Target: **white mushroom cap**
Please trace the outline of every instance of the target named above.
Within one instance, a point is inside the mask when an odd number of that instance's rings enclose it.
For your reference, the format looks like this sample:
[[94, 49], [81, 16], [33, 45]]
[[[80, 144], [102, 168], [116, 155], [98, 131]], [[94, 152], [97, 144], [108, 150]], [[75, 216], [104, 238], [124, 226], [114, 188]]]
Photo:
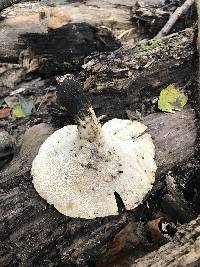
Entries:
[[154, 159], [155, 151], [151, 136], [145, 132], [147, 127], [140, 122], [127, 120], [113, 119], [104, 124], [101, 129], [100, 143], [88, 141], [85, 139], [81, 139], [76, 125], [69, 125], [55, 132], [44, 142], [32, 164], [32, 173], [34, 186], [37, 191], [49, 204], [53, 204], [58, 211], [70, 217], [79, 217], [88, 219], [118, 214], [118, 209], [114, 194], [114, 191], [118, 193], [122, 199], [127, 210], [133, 209], [141, 203], [144, 197], [151, 188], [155, 180], [156, 165]]

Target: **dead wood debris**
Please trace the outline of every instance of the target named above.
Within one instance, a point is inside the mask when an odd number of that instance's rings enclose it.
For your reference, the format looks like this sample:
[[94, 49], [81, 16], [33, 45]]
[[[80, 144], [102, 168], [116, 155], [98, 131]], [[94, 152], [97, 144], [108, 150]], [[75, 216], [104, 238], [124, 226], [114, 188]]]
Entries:
[[13, 5], [17, 3], [23, 2], [26, 0], [1, 0], [0, 5], [0, 12], [6, 8]]
[[171, 219], [165, 213], [159, 212], [153, 216], [152, 219], [147, 222], [130, 222], [114, 237], [113, 241], [109, 242], [103, 249], [101, 253], [101, 257], [98, 258], [96, 265], [96, 267], [103, 267], [119, 266], [126, 266], [125, 262], [131, 256], [133, 262], [134, 254], [136, 258], [135, 251], [139, 250], [148, 251], [155, 250], [155, 249], [171, 240], [174, 236], [177, 230], [177, 227]]
[[165, 25], [156, 36], [155, 38], [161, 38], [169, 33], [172, 28], [177, 21], [181, 16], [183, 14], [187, 12], [190, 7], [194, 4], [194, 0], [186, 0], [183, 5], [177, 8], [175, 12], [171, 15], [169, 19]]
[[[171, 17], [175, 17], [174, 16], [175, 13], [177, 16], [177, 12], [182, 11], [182, 5], [180, 8], [180, 1], [182, 4], [182, 1], [175, 0], [173, 1], [165, 1], [165, 5], [164, 3], [156, 8], [151, 6], [146, 6], [139, 3], [133, 13], [133, 20], [137, 22], [149, 37], [150, 38], [154, 38], [166, 24], [169, 26], [168, 23], [169, 19], [171, 21]], [[196, 17], [196, 13], [195, 8], [190, 8], [192, 5], [186, 5], [186, 11], [185, 8], [185, 4], [183, 4], [183, 9], [184, 13], [180, 12], [181, 14], [175, 22], [177, 22], [175, 26], [169, 29], [170, 33], [179, 31], [192, 26], [194, 24]], [[190, 10], [190, 12], [187, 12], [187, 7], [191, 9]]]

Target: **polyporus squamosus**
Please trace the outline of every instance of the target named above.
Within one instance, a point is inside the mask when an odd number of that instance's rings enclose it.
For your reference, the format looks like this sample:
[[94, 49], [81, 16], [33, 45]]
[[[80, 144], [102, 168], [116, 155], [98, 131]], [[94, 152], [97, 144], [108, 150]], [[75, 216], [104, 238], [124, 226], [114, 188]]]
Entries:
[[33, 162], [32, 169], [33, 183], [36, 190], [49, 204], [53, 204], [58, 211], [70, 217], [79, 217], [88, 219], [118, 214], [118, 209], [114, 194], [116, 192], [120, 195], [127, 210], [133, 209], [141, 203], [144, 197], [151, 188], [155, 180], [156, 165], [154, 159], [154, 146], [151, 136], [145, 132], [147, 128], [144, 124], [136, 121], [113, 119], [101, 126], [91, 106], [85, 101], [78, 83], [71, 76], [67, 75], [59, 78], [58, 101], [59, 99], [61, 104], [67, 104], [74, 113], [78, 125], [69, 125], [62, 128], [53, 133], [43, 144]]

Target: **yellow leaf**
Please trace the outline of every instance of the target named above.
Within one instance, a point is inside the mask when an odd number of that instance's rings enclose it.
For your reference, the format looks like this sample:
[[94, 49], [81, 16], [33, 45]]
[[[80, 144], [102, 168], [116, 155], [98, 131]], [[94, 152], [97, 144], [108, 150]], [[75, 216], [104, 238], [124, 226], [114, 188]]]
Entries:
[[188, 97], [182, 92], [180, 88], [176, 87], [178, 86], [174, 84], [172, 84], [168, 86], [161, 91], [158, 102], [158, 108], [163, 111], [170, 112], [171, 112], [174, 110], [179, 110], [179, 111], [184, 107], [188, 100]]
[[12, 109], [12, 115], [17, 118], [21, 118], [26, 117], [26, 115], [23, 111], [20, 104], [15, 104]]

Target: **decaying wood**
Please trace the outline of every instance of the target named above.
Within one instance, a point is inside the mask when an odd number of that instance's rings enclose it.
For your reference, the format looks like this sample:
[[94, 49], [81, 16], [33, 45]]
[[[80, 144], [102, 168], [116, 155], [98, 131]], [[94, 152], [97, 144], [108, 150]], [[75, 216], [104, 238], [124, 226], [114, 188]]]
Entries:
[[[151, 41], [132, 48], [122, 48], [114, 52], [91, 57], [88, 58], [85, 65], [83, 65], [84, 70], [82, 74], [85, 86], [85, 90], [92, 94], [92, 99], [95, 98], [94, 105], [97, 111], [104, 110], [105, 114], [111, 117], [124, 117], [126, 109], [135, 110], [135, 109], [142, 110], [143, 101], [151, 100], [151, 98], [159, 95], [160, 91], [163, 87], [172, 83], [177, 83], [181, 86], [185, 85], [188, 81], [192, 81], [196, 76], [197, 67], [196, 60], [196, 52], [195, 35], [193, 29], [188, 29], [179, 33], [168, 36], [159, 41]], [[101, 100], [101, 107], [98, 103], [97, 99]]]
[[159, 168], [159, 172], [165, 172], [171, 168], [191, 158], [195, 153], [196, 140], [197, 136], [197, 132], [195, 124], [195, 112], [191, 109], [186, 109], [179, 113], [171, 114], [167, 114], [157, 113], [149, 115], [144, 118], [144, 122], [148, 127], [149, 131], [154, 139], [155, 146], [156, 150], [156, 160]]
[[187, 12], [190, 7], [194, 4], [194, 0], [186, 0], [183, 5], [177, 8], [175, 12], [171, 15], [169, 19], [165, 25], [156, 36], [156, 38], [161, 38], [169, 33], [171, 29], [180, 17], [183, 14]]
[[0, 5], [0, 12], [4, 9], [8, 7], [13, 5], [14, 4], [21, 2], [23, 2], [23, 0], [1, 0]]
[[33, 29], [42, 31], [48, 31], [47, 27], [52, 28], [58, 28], [66, 24], [71, 23], [87, 23], [93, 26], [104, 26], [109, 28], [118, 35], [123, 31], [133, 27], [131, 20], [131, 11], [135, 4], [137, 0], [131, 1], [124, 1], [121, 4], [120, 1], [113, 1], [105, 0], [101, 1], [89, 0], [83, 2], [81, 1], [77, 1], [75, 2], [66, 0], [65, 4], [52, 6], [45, 5], [45, 1], [41, 2], [35, 2], [15, 5], [12, 9], [8, 9], [3, 12], [1, 16], [5, 18], [4, 22], [6, 26], [11, 26], [17, 29], [21, 28], [19, 24], [25, 22], [29, 24], [32, 23], [33, 25]]
[[157, 251], [153, 252], [142, 258], [137, 260], [131, 267], [144, 267], [149, 266], [156, 267], [175, 266], [173, 267], [182, 266], [199, 266], [200, 262], [200, 217], [196, 218], [198, 219], [192, 221], [188, 224], [181, 227], [172, 242], [170, 242], [163, 246]]
[[[1, 189], [2, 189], [0, 209], [1, 211], [0, 221], [1, 237], [1, 244], [0, 265], [3, 266], [20, 263], [21, 266], [63, 266], [90, 266], [100, 252], [102, 247], [115, 236], [127, 222], [129, 217], [133, 216], [134, 212], [117, 216], [102, 219], [88, 220], [73, 219], [66, 217], [58, 212], [51, 206], [46, 203], [37, 193], [33, 187], [31, 180], [30, 173], [31, 163], [44, 139], [52, 132], [51, 128], [44, 124], [32, 127], [26, 134], [20, 153], [12, 162], [10, 166], [1, 173]], [[150, 115], [144, 118], [144, 122], [147, 124], [152, 135], [155, 139], [157, 157], [157, 164], [164, 170], [178, 161], [188, 159], [194, 155], [194, 150], [196, 131], [194, 120], [194, 113], [190, 108], [175, 114], [160, 114]], [[187, 154], [180, 157], [180, 152], [182, 148]], [[185, 142], [179, 142], [180, 134]], [[165, 144], [163, 150], [161, 150], [160, 143]], [[183, 125], [183, 121], [188, 123]]]
[[[57, 72], [70, 71], [80, 68], [84, 57], [96, 51], [111, 51], [118, 48], [121, 44], [115, 38], [110, 30], [106, 28], [96, 28], [97, 22], [94, 26], [85, 19], [84, 14], [89, 17], [89, 12], [83, 11], [80, 6], [77, 11], [76, 4], [67, 5], [59, 7], [48, 7], [38, 2], [14, 5], [12, 9], [4, 10], [0, 24], [0, 56], [1, 62], [8, 63], [21, 63], [22, 66], [26, 65], [27, 61], [37, 63], [41, 73], [50, 76]], [[91, 15], [94, 20], [94, 13]], [[87, 7], [87, 10], [93, 10]], [[122, 18], [125, 17], [123, 13]]]
[[[192, 80], [196, 76], [197, 66], [194, 62], [196, 62], [196, 54], [195, 33], [193, 29], [188, 29], [178, 34], [174, 34], [166, 37], [161, 40], [147, 42], [134, 47], [126, 48], [121, 48], [114, 52], [106, 54], [102, 53], [98, 56], [94, 56], [87, 58], [83, 67], [82, 78], [84, 82], [85, 90], [95, 98], [95, 107], [98, 115], [103, 110], [108, 117], [124, 117], [127, 109], [136, 109], [141, 110], [142, 102], [137, 100], [143, 100], [147, 99], [150, 101], [151, 97], [158, 95], [162, 87], [172, 83], [178, 83], [183, 86], [188, 80]], [[6, 64], [2, 64], [0, 76], [1, 94], [6, 89], [12, 91], [13, 87], [17, 88], [17, 84], [25, 75], [38, 67], [44, 71], [45, 75], [50, 75], [58, 70], [55, 67], [58, 62], [58, 57], [54, 63], [55, 54], [50, 56], [48, 60], [48, 67], [46, 62], [42, 60], [39, 56], [35, 57], [32, 51], [29, 55], [30, 50], [25, 50], [20, 57], [22, 63], [23, 69], [22, 71], [19, 64], [8, 64], [7, 70], [5, 67]], [[58, 69], [63, 70], [63, 54], [59, 56], [60, 64]], [[32, 54], [32, 60], [28, 57]], [[101, 105], [98, 104], [98, 98], [101, 103]], [[37, 39], [34, 34], [33, 40]], [[53, 53], [50, 48], [50, 54]]]
[[[21, 51], [26, 48], [25, 40], [18, 39], [25, 34], [28, 40], [28, 34], [38, 33], [37, 38], [42, 38], [42, 34], [46, 34], [51, 44], [51, 38], [48, 34], [48, 31], [54, 32], [56, 37], [57, 29], [61, 28], [65, 25], [70, 24], [86, 24], [98, 28], [104, 26], [104, 31], [102, 27], [102, 42], [107, 42], [103, 37], [104, 35], [105, 27], [108, 27], [116, 36], [122, 32], [133, 27], [131, 19], [131, 10], [135, 3], [130, 3], [130, 1], [124, 1], [123, 5], [118, 6], [118, 3], [106, 1], [100, 1], [90, 0], [83, 3], [81, 1], [76, 2], [66, 1], [66, 5], [54, 6], [48, 6], [39, 2], [19, 4], [15, 5], [12, 9], [6, 9], [1, 15], [3, 19], [0, 24], [0, 26], [3, 30], [0, 35], [0, 41], [1, 45], [0, 52], [0, 58], [10, 60], [8, 59], [17, 60]], [[79, 47], [84, 44], [84, 40], [85, 40], [86, 45], [89, 37], [87, 32], [82, 31], [85, 37]], [[63, 56], [68, 51], [62, 50]], [[71, 49], [77, 49], [72, 46]], [[48, 49], [45, 53], [48, 54]], [[48, 48], [43, 46], [46, 50]], [[51, 47], [51, 53], [53, 52]], [[59, 47], [53, 48], [58, 49]]]
[[[136, 259], [134, 252], [135, 248], [129, 249], [128, 253], [121, 253], [121, 255], [117, 257], [113, 260], [114, 257], [111, 254], [107, 263], [98, 262], [97, 267], [144, 267], [151, 266], [155, 267], [166, 266], [175, 266], [173, 267], [182, 266], [199, 266], [200, 262], [200, 229], [199, 225], [200, 221], [200, 216], [198, 218], [183, 226], [179, 227], [177, 232], [175, 236], [171, 241], [164, 245], [159, 249], [147, 254], [148, 255]], [[133, 240], [132, 244], [133, 248], [135, 243], [140, 241], [137, 237], [133, 236], [133, 231], [131, 228], [135, 227], [135, 224], [130, 223], [116, 236], [118, 239], [118, 244], [116, 244], [115, 240], [111, 243], [117, 246], [113, 248], [120, 249], [120, 245], [123, 245], [124, 240]]]
[[[34, 66], [38, 69], [40, 73], [50, 76], [56, 73], [73, 71], [80, 68], [83, 61], [84, 57], [96, 51], [112, 51], [120, 47], [120, 43], [114, 37], [120, 37], [120, 41], [124, 41], [122, 37], [131, 32], [130, 37], [132, 44], [144, 38], [144, 31], [133, 20], [133, 14], [136, 8], [136, 1], [125, 1], [119, 5], [120, 1], [111, 1], [107, 0], [101, 1], [90, 0], [82, 2], [77, 2], [65, 1], [66, 4], [58, 6], [48, 6], [40, 2], [36, 2], [17, 4], [12, 7], [5, 10], [1, 13], [0, 32], [0, 62], [9, 63], [24, 63], [23, 58], [25, 49], [26, 59], [30, 62], [34, 61]], [[151, 1], [146, 1], [148, 6]], [[160, 3], [161, 1], [154, 1]]]
[[198, 45], [200, 48], [200, 37], [199, 39], [200, 33], [200, 26], [199, 28], [200, 24], [200, 2], [198, 0], [194, 1], [196, 2], [196, 4], [198, 15]]
[[[95, 51], [107, 51], [119, 48], [119, 42], [115, 40], [110, 31], [105, 28], [98, 28], [91, 26], [94, 22], [88, 21], [91, 25], [85, 22], [85, 19], [81, 22], [75, 19], [69, 23], [59, 12], [67, 17], [67, 13], [62, 11], [67, 6], [62, 6], [61, 11], [56, 6], [55, 10], [41, 11], [41, 6], [32, 3], [33, 14], [27, 13], [27, 7], [20, 9], [20, 5], [16, 5], [14, 11], [10, 11], [0, 23], [0, 28], [3, 28], [0, 34], [0, 57], [2, 61], [13, 62], [20, 63], [22, 68], [26, 70], [21, 77], [34, 71], [36, 71], [46, 76], [50, 76], [56, 73], [73, 71], [80, 68], [85, 57]], [[122, 48], [109, 56], [100, 55], [100, 60], [93, 58], [94, 64], [90, 64], [86, 68], [91, 80], [97, 79], [97, 84], [98, 88], [117, 87], [118, 94], [122, 93], [118, 89], [127, 87], [127, 81], [131, 79], [134, 80], [139, 73], [146, 81], [146, 72], [149, 76], [148, 80], [148, 88], [154, 80], [154, 88], [156, 84], [162, 85], [159, 79], [165, 83], [166, 79], [169, 75], [175, 80], [176, 67], [180, 66], [177, 80], [182, 81], [189, 70], [193, 72], [194, 67], [190, 65], [192, 56], [195, 52], [194, 39], [194, 33], [192, 29], [184, 31], [181, 35], [175, 35], [167, 38], [157, 43], [142, 45], [130, 48]], [[48, 25], [55, 17], [64, 20], [64, 25], [60, 22], [54, 27], [48, 28]], [[114, 77], [109, 81], [100, 81], [94, 71], [99, 72], [98, 76], [109, 77]], [[155, 78], [155, 74], [151, 76], [150, 70], [156, 68], [161, 71]], [[53, 12], [57, 15], [49, 15], [49, 12]], [[85, 16], [83, 14], [80, 19]], [[168, 52], [170, 57], [168, 59]]]

